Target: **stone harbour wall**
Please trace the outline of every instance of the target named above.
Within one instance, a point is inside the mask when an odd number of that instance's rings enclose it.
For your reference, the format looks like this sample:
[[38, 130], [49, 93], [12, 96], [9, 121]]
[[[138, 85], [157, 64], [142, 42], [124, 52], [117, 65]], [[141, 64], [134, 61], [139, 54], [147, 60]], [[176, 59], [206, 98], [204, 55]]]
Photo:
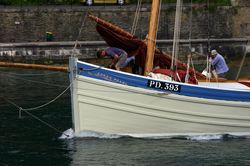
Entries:
[[248, 0], [231, 0], [231, 4], [234, 6], [243, 7], [250, 7], [250, 1]]
[[[97, 41], [102, 39], [95, 29], [95, 22], [85, 18], [88, 13], [99, 17], [121, 27], [129, 32], [131, 31], [134, 19], [136, 6], [133, 4], [122, 6], [94, 6], [90, 7], [84, 6], [59, 6], [17, 7], [10, 7], [0, 6], [0, 43], [27, 42], [42, 42], [47, 40], [46, 36], [46, 32], [53, 32], [53, 41], [75, 41], [76, 39], [82, 41]], [[195, 39], [210, 38], [220, 39], [221, 38], [242, 38], [249, 37], [250, 35], [249, 21], [250, 11], [249, 7], [230, 6], [218, 7], [206, 11], [206, 5], [201, 5], [194, 4], [192, 8], [192, 21], [190, 16], [191, 6], [184, 6], [183, 11], [181, 29], [181, 39], [189, 39], [191, 33], [191, 38]], [[158, 26], [158, 39], [164, 40], [173, 38], [175, 15], [175, 6], [166, 4], [162, 6], [159, 28]], [[148, 27], [150, 10], [150, 5], [143, 4], [141, 10], [135, 35], [141, 39], [144, 39], [148, 31]], [[80, 28], [82, 33], [79, 34]]]
[[[126, 5], [124, 6], [95, 6], [91, 7], [83, 6], [66, 6], [10, 7], [0, 6], [0, 61], [8, 61], [30, 63], [42, 63], [46, 64], [67, 63], [68, 59], [72, 54], [77, 56], [81, 59], [90, 60], [96, 60], [95, 54], [98, 49], [108, 47], [101, 37], [96, 31], [94, 22], [85, 17], [89, 13], [117, 25], [130, 32], [133, 24], [136, 6], [134, 5]], [[183, 11], [181, 31], [181, 38], [183, 41], [180, 45], [180, 53], [179, 58], [186, 63], [186, 56], [190, 51], [190, 44], [195, 51], [193, 55], [196, 64], [205, 64], [208, 47], [209, 42], [211, 49], [216, 49], [225, 56], [228, 63], [232, 66], [239, 65], [242, 58], [245, 53], [247, 56], [245, 65], [249, 65], [250, 46], [249, 42], [250, 34], [250, 8], [245, 6], [244, 7], [238, 6], [217, 7], [207, 11], [205, 5], [199, 5], [195, 4], [192, 9], [192, 19], [190, 19], [191, 6], [184, 6]], [[157, 35], [157, 47], [163, 51], [171, 54], [173, 39], [175, 15], [175, 9], [174, 5], [163, 5]], [[143, 5], [141, 10], [135, 35], [140, 39], [145, 39], [148, 29], [150, 5]], [[46, 32], [52, 32], [53, 36], [52, 41], [47, 41]], [[75, 50], [72, 50], [77, 39], [79, 42]]]

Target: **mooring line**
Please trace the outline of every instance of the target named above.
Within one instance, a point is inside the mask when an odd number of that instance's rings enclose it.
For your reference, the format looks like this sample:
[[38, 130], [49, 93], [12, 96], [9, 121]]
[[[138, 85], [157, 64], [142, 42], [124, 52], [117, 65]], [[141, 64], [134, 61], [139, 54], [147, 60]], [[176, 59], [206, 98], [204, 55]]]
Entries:
[[42, 105], [35, 107], [23, 109], [23, 110], [28, 111], [30, 111], [38, 109], [46, 106], [50, 104], [56, 100], [60, 97], [70, 88], [71, 84], [65, 89], [65, 90], [53, 99], [50, 101]]
[[54, 127], [48, 123], [44, 121], [38, 117], [29, 112], [30, 111], [38, 109], [46, 106], [50, 104], [56, 100], [60, 97], [71, 87], [72, 83], [65, 89], [65, 90], [53, 99], [50, 101], [42, 105], [36, 107], [28, 108], [23, 108], [17, 105], [17, 104], [10, 100], [2, 96], [1, 98], [3, 98], [3, 99], [17, 108], [19, 113], [19, 118], [21, 118], [21, 112], [24, 111], [24, 112], [32, 117], [37, 120], [44, 124], [52, 129], [53, 129], [57, 132], [66, 136], [67, 137], [68, 137], [70, 136], [66, 134], [58, 129]]
[[27, 114], [40, 122], [49, 127], [57, 132], [66, 136], [67, 137], [68, 137], [70, 136], [66, 134], [62, 131], [56, 128], [48, 123], [44, 121], [38, 117], [34, 115], [28, 111], [23, 109], [20, 107], [19, 109], [20, 115], [22, 110], [23, 111]]

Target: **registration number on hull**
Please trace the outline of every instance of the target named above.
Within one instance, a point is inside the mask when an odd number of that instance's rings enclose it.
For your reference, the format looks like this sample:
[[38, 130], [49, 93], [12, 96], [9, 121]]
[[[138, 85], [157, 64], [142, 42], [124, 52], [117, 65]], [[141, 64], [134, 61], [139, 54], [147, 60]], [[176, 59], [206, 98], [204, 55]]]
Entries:
[[147, 86], [151, 88], [165, 90], [167, 91], [180, 92], [181, 88], [181, 87], [182, 86], [177, 84], [164, 82], [152, 80], [148, 80], [147, 85]]

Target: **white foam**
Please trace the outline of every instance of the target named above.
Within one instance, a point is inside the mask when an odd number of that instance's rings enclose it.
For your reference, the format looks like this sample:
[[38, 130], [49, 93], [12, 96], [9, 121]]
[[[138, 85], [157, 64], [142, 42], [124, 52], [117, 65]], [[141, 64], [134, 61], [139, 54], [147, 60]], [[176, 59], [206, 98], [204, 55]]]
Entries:
[[235, 133], [200, 133], [202, 134], [194, 133], [184, 133], [186, 134], [181, 133], [163, 134], [114, 134], [108, 134], [99, 132], [91, 131], [83, 131], [76, 134], [78, 135], [75, 134], [73, 129], [71, 128], [63, 132], [63, 134], [58, 138], [61, 139], [71, 139], [75, 137], [86, 138], [91, 138], [110, 139], [115, 139], [127, 137], [135, 138], [148, 139], [185, 139], [195, 141], [202, 141], [217, 140], [221, 140], [231, 138], [231, 139], [238, 138], [244, 138], [248, 139], [250, 138], [250, 134], [249, 132]]
[[99, 132], [91, 131], [83, 131], [79, 133], [75, 136], [77, 137], [81, 137], [90, 138], [88, 137], [95, 138], [114, 139], [120, 138], [122, 137], [121, 135], [111, 134], [107, 134]]
[[225, 137], [224, 136], [223, 134], [207, 134], [209, 135], [204, 134], [206, 135], [201, 135], [191, 136], [187, 136], [187, 138], [188, 140], [199, 141], [214, 140], [221, 140]]
[[70, 139], [74, 138], [74, 131], [71, 127], [70, 129], [68, 129], [65, 131], [63, 133], [59, 138], [60, 139]]

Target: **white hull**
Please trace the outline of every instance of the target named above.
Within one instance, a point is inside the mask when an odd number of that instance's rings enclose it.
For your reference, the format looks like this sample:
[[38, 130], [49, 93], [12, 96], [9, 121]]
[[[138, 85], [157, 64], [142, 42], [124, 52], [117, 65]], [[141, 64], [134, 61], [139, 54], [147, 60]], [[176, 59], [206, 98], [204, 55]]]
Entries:
[[249, 102], [240, 102], [217, 100], [183, 96], [138, 88], [109, 82], [86, 77], [78, 75], [73, 81], [73, 90], [72, 99], [74, 112], [73, 113], [74, 130], [76, 135], [83, 131], [92, 131], [110, 134], [133, 135], [153, 134], [172, 135], [185, 135], [191, 133], [201, 134], [208, 133], [227, 133], [250, 132], [250, 106]]
[[[76, 60], [73, 57], [70, 62], [72, 89], [71, 90], [74, 129], [75, 135], [79, 135], [83, 131], [91, 131], [109, 134], [128, 135], [173, 135], [206, 134], [250, 133], [250, 93], [249, 88], [237, 88], [237, 90], [232, 88], [216, 87], [211, 88], [203, 86], [180, 83], [164, 80], [144, 77], [116, 71]], [[158, 14], [157, 9], [160, 7], [158, 1], [153, 1], [151, 14], [150, 25], [147, 41], [147, 55], [145, 65], [145, 71], [150, 73], [154, 59], [153, 52], [160, 53], [160, 50], [156, 49], [153, 42], [155, 40]], [[100, 24], [99, 30], [106, 33], [113, 30], [114, 34], [110, 35], [103, 35], [104, 40], [108, 37], [114, 37], [114, 41], [107, 43], [113, 47], [117, 47], [124, 42], [130, 41], [133, 36], [117, 27], [95, 17], [90, 17]], [[177, 59], [178, 51], [178, 41], [179, 35], [175, 30], [172, 59]], [[144, 44], [134, 40], [133, 44], [138, 48], [127, 49], [130, 51], [141, 53], [139, 49], [143, 49]], [[180, 10], [181, 3], [177, 0], [177, 9], [176, 16], [177, 20], [175, 25], [176, 31], [179, 26]], [[160, 56], [159, 61], [167, 58], [164, 56]], [[123, 35], [124, 39], [118, 37]], [[144, 55], [139, 55], [142, 59]], [[108, 29], [100, 28], [102, 26]], [[130, 47], [125, 45], [123, 47]], [[180, 63], [177, 65], [184, 65]]]

